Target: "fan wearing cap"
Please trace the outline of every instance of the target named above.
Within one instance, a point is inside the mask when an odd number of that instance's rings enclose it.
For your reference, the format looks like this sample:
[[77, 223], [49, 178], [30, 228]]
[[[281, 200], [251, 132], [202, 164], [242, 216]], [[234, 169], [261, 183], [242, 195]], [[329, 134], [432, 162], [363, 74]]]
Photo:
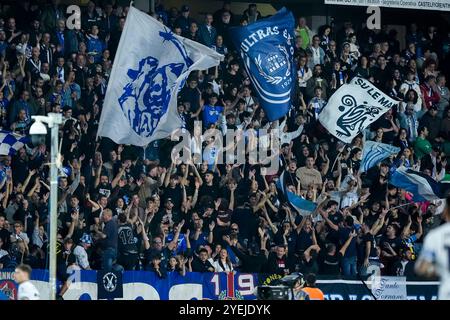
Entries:
[[229, 63], [227, 72], [223, 75], [223, 79], [224, 87], [226, 88], [231, 87], [229, 88], [234, 87], [238, 88], [241, 86], [243, 78], [240, 72], [239, 71], [240, 68], [238, 60], [233, 60], [229, 62]]
[[187, 34], [189, 33], [189, 29], [191, 25], [195, 20], [189, 17], [190, 13], [190, 9], [188, 5], [183, 5], [181, 9], [181, 15], [177, 18], [175, 22], [175, 26], [181, 28], [182, 34]]
[[174, 230], [175, 232], [173, 239], [168, 243], [166, 245], [165, 237], [161, 235], [154, 236], [151, 243], [146, 233], [144, 232], [142, 233], [142, 237], [144, 245], [144, 269], [148, 271], [155, 267], [154, 258], [155, 256], [159, 257], [161, 266], [166, 266], [169, 259], [173, 254], [172, 253], [177, 247], [180, 234], [182, 228], [184, 224], [184, 220], [182, 220]]
[[86, 270], [90, 270], [91, 268], [89, 262], [88, 254], [87, 252], [91, 246], [92, 244], [92, 239], [90, 235], [85, 233], [81, 238], [79, 243], [75, 248], [73, 251], [74, 256], [75, 254], [77, 264], [83, 269]]

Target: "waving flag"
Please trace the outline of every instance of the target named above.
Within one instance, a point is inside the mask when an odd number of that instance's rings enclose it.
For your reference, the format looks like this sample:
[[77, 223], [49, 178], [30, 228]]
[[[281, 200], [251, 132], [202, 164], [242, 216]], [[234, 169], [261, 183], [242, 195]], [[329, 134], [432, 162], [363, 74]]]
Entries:
[[363, 154], [362, 157], [360, 169], [361, 172], [367, 172], [367, 170], [373, 167], [386, 158], [393, 154], [397, 154], [402, 149], [387, 144], [370, 141], [366, 141], [364, 144]]
[[302, 216], [307, 215], [314, 211], [317, 207], [317, 204], [311, 201], [305, 199], [290, 191], [286, 189], [285, 174], [284, 170], [276, 183], [277, 188], [281, 191], [282, 198], [286, 199], [293, 208]]
[[319, 115], [319, 120], [324, 127], [333, 135], [345, 143], [351, 143], [354, 137], [383, 115], [386, 112], [399, 103], [385, 94], [371, 83], [363, 78], [356, 77], [348, 84], [342, 85], [330, 98], [327, 104]]
[[133, 7], [130, 7], [113, 66], [104, 102], [98, 130], [98, 136], [108, 137], [117, 143], [144, 146], [155, 140], [167, 137], [176, 129], [181, 127], [182, 121], [177, 111], [177, 94], [182, 87], [191, 71], [196, 70], [204, 70], [218, 65], [224, 56], [198, 43], [173, 34], [169, 29], [155, 19]]
[[291, 94], [295, 81], [296, 74], [293, 61], [294, 45], [295, 36], [294, 31], [295, 21], [293, 15], [286, 8], [282, 8], [279, 12], [267, 19], [262, 19], [243, 27], [235, 27], [230, 29], [230, 34], [235, 45], [239, 50], [247, 73], [255, 89], [260, 100], [259, 102], [267, 115], [268, 121], [274, 121], [282, 117], [288, 112], [291, 105]]
[[447, 196], [450, 184], [446, 183], [439, 183], [426, 174], [402, 167], [400, 167], [390, 177], [389, 181], [392, 185], [405, 190], [413, 194], [413, 201], [418, 202], [429, 201], [441, 199]]
[[28, 143], [29, 139], [28, 137], [19, 135], [9, 131], [1, 130], [0, 133], [0, 155], [13, 155], [27, 143]]

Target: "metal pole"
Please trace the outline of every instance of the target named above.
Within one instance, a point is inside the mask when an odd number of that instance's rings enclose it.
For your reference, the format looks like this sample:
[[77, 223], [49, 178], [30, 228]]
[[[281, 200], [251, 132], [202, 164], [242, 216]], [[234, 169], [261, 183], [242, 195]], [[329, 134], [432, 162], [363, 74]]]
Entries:
[[50, 236], [49, 238], [50, 244], [49, 261], [50, 259], [49, 271], [50, 293], [50, 300], [56, 300], [57, 287], [56, 278], [57, 258], [56, 254], [57, 236], [57, 213], [58, 191], [58, 169], [56, 164], [58, 151], [59, 150], [58, 145], [59, 123], [61, 123], [61, 115], [59, 114], [50, 113], [48, 117], [54, 121], [48, 125], [51, 129], [51, 146], [50, 181]]

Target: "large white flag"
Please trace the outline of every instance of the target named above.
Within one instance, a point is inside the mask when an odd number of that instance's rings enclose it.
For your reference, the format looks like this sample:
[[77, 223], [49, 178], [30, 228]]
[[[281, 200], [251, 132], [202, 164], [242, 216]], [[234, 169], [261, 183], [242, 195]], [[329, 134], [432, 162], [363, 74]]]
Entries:
[[191, 40], [175, 35], [165, 26], [155, 19], [133, 7], [130, 7], [122, 35], [120, 39], [106, 94], [98, 130], [98, 136], [108, 137], [117, 143], [144, 146], [155, 140], [170, 136], [173, 131], [181, 127], [182, 122], [177, 110], [177, 95], [192, 70], [203, 70], [216, 66], [223, 60], [223, 56], [208, 48]]
[[334, 136], [346, 143], [350, 143], [357, 134], [362, 131], [375, 121], [391, 108], [399, 102], [389, 97], [367, 80], [356, 76], [351, 82], [340, 87], [330, 98], [327, 104], [319, 115], [319, 120], [324, 127]]

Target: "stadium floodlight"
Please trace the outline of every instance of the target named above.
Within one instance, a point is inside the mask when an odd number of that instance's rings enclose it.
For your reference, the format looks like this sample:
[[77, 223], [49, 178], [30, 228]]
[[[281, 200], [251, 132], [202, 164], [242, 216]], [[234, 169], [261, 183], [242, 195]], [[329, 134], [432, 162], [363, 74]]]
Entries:
[[33, 144], [40, 144], [45, 143], [45, 138], [48, 130], [44, 124], [45, 122], [51, 130], [51, 146], [50, 150], [51, 154], [50, 167], [50, 224], [49, 247], [49, 273], [50, 295], [50, 300], [56, 300], [57, 285], [56, 278], [57, 258], [56, 254], [57, 236], [57, 220], [58, 168], [57, 159], [58, 161], [58, 144], [59, 126], [62, 122], [62, 118], [61, 114], [55, 113], [50, 113], [46, 116], [31, 116], [35, 121], [30, 128], [30, 133]]

